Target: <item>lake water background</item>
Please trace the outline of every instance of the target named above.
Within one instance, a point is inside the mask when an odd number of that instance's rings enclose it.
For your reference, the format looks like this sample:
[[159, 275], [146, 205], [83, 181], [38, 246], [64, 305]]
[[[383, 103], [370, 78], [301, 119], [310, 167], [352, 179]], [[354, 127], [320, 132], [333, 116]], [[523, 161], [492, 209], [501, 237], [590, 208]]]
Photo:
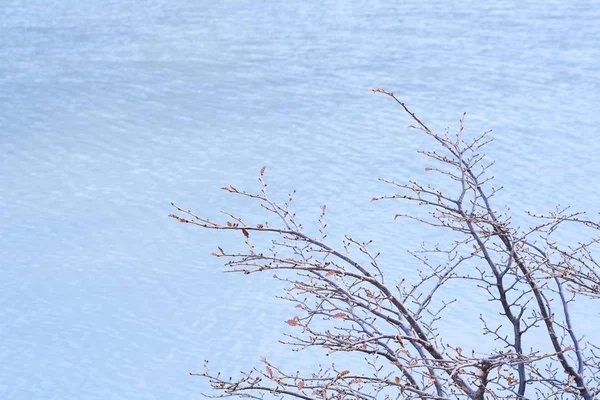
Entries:
[[[220, 260], [208, 256], [219, 245], [228, 248], [241, 241], [238, 236], [194, 229], [167, 218], [171, 200], [211, 217], [223, 209], [253, 215], [258, 209], [219, 190], [224, 185], [256, 189], [259, 169], [264, 165], [275, 198], [298, 188], [296, 208], [307, 226], [314, 226], [321, 204], [327, 204], [331, 239], [338, 244], [343, 233], [374, 241], [392, 275], [410, 274], [417, 267], [404, 253], [424, 241], [436, 241], [431, 232], [392, 218], [405, 207], [400, 203], [370, 203], [371, 197], [393, 192], [376, 178], [431, 180], [426, 161], [414, 152], [432, 145], [424, 136], [405, 128], [411, 122], [388, 97], [367, 93], [376, 86], [392, 90], [434, 129], [455, 128], [463, 111], [467, 112], [466, 128], [471, 134], [493, 128], [496, 141], [487, 152], [498, 161], [493, 174], [504, 187], [495, 204], [509, 206], [520, 224], [528, 226], [524, 211], [551, 211], [558, 203], [597, 214], [599, 207], [600, 4], [594, 1], [406, 2], [373, 1], [271, 2], [239, 1], [42, 1], [2, 0], [0, 7], [0, 327], [0, 399], [197, 399], [207, 383], [187, 375], [201, 370], [204, 358], [211, 359], [215, 368], [233, 373], [257, 364], [261, 354], [291, 370], [315, 365], [311, 355], [283, 352], [276, 342], [294, 310], [274, 297], [281, 287], [267, 276], [224, 275]], [[449, 310], [446, 326], [456, 342], [476, 339], [480, 326], [460, 318], [464, 311], [489, 307], [479, 293], [464, 293], [458, 307]], [[594, 336], [594, 327], [582, 322], [599, 316], [593, 306], [573, 311], [585, 334]], [[564, 232], [566, 240], [576, 240], [578, 231]]]

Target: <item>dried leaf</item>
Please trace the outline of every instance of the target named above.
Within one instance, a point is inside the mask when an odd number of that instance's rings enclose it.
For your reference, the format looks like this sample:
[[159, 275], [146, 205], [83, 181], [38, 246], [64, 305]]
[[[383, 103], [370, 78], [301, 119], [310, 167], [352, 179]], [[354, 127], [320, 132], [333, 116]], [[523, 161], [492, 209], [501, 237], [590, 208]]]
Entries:
[[219, 246], [218, 247], [218, 248], [220, 251], [223, 256], [225, 253], [223, 249]]
[[304, 387], [305, 382], [306, 381], [302, 380], [298, 383], [297, 388], [298, 386], [298, 390], [302, 390]]
[[457, 347], [456, 350], [459, 355], [463, 354], [462, 353], [462, 349], [461, 347]]
[[260, 171], [261, 176], [264, 175], [266, 168], [266, 166], [263, 166]]
[[273, 373], [270, 367], [268, 366], [266, 366], [266, 369], [267, 373], [272, 380], [273, 378]]
[[342, 312], [339, 312], [335, 314], [334, 313], [333, 318], [344, 318], [348, 316], [346, 314]]
[[428, 167], [424, 169], [426, 170], [424, 171], [430, 171], [433, 169]]
[[397, 375], [395, 378], [395, 380], [394, 378], [396, 384], [400, 384], [400, 379]]
[[349, 370], [345, 370], [343, 371], [338, 375], [341, 377], [342, 377], [350, 373], [350, 371]]
[[325, 276], [331, 276], [336, 275], [336, 272], [334, 271], [328, 271]]
[[325, 213], [326, 207], [328, 206], [325, 205], [323, 205], [320, 207], [323, 213]]
[[404, 344], [401, 336], [399, 335], [398, 335], [395, 337], [397, 341], [398, 341], [402, 348], [404, 348]]
[[220, 189], [226, 191], [230, 192], [231, 190], [227, 187], [223, 187]]
[[287, 320], [286, 323], [291, 326], [297, 326], [298, 324], [297, 320], [295, 319], [289, 319], [291, 320]]
[[249, 234], [247, 230], [243, 228], [242, 227], [242, 232], [245, 237], [248, 238], [249, 236]]
[[231, 227], [233, 224], [229, 221], [227, 221], [227, 226]]

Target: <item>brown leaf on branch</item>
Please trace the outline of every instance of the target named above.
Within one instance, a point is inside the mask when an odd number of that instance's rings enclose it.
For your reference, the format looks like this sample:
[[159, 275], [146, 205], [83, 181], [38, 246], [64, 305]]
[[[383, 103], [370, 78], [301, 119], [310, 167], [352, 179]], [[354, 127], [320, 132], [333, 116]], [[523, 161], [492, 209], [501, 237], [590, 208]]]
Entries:
[[266, 168], [266, 166], [263, 166], [260, 171], [260, 174], [261, 176], [264, 175]]
[[223, 256], [225, 253], [223, 249], [219, 246], [218, 247], [218, 248], [220, 251]]
[[242, 227], [242, 232], [245, 237], [248, 238], [249, 238], [249, 234], [247, 230], [243, 228]]
[[394, 380], [396, 384], [400, 384], [400, 379], [397, 375], [394, 379]]
[[302, 390], [304, 388], [305, 382], [306, 381], [302, 380], [300, 381], [299, 381], [297, 386], [298, 388], [298, 390]]
[[398, 335], [395, 337], [397, 341], [398, 341], [402, 348], [404, 348], [405, 347], [403, 341], [402, 337], [399, 335]]
[[347, 317], [347, 314], [346, 314], [342, 312], [339, 312], [335, 314], [334, 313], [333, 318], [343, 318]]
[[346, 375], [350, 373], [350, 371], [349, 370], [346, 370], [342, 371], [339, 375], [340, 377], [344, 377]]
[[297, 326], [298, 324], [298, 322], [296, 318], [288, 320], [287, 319], [286, 323], [291, 326]]
[[265, 368], [269, 377], [272, 379], [273, 379], [273, 373], [270, 367], [268, 366], [265, 367]]
[[229, 221], [226, 222], [228, 223], [226, 223], [228, 227], [232, 227], [233, 224]]

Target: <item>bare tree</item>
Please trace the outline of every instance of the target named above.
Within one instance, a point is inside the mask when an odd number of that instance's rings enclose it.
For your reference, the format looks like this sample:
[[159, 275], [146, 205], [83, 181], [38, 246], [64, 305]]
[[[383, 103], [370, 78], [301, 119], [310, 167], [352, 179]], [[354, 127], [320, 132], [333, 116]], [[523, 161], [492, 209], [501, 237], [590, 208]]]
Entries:
[[[283, 271], [278, 278], [288, 285], [284, 298], [295, 305], [299, 315], [287, 321], [299, 333], [286, 336], [284, 343], [297, 350], [316, 347], [328, 353], [346, 352], [363, 356], [367, 373], [341, 369], [333, 365], [305, 373], [284, 371], [262, 357], [263, 366], [249, 371], [236, 379], [226, 379], [208, 369], [198, 375], [207, 378], [216, 392], [215, 397], [235, 396], [257, 398], [346, 399], [405, 398], [434, 399], [569, 398], [595, 399], [599, 392], [599, 348], [578, 335], [570, 317], [570, 307], [579, 295], [594, 299], [600, 294], [600, 268], [591, 250], [598, 241], [599, 224], [561, 207], [547, 215], [529, 215], [537, 222], [529, 229], [516, 228], [508, 215], [497, 210], [492, 201], [499, 188], [494, 188], [489, 171], [494, 163], [486, 160], [482, 148], [491, 142], [489, 131], [468, 140], [463, 134], [464, 115], [457, 133], [434, 134], [393, 92], [375, 89], [397, 102], [413, 121], [412, 128], [433, 139], [436, 149], [422, 152], [432, 163], [428, 170], [441, 174], [451, 188], [444, 192], [433, 186], [411, 181], [403, 183], [385, 179], [398, 193], [372, 200], [397, 199], [415, 203], [427, 210], [427, 214], [404, 213], [395, 216], [415, 220], [440, 231], [448, 231], [449, 242], [409, 253], [421, 264], [415, 283], [389, 282], [384, 278], [386, 268], [371, 251], [370, 244], [346, 236], [341, 250], [328, 243], [325, 219], [326, 207], [322, 206], [318, 221], [320, 234], [314, 237], [306, 234], [290, 207], [293, 193], [282, 204], [270, 198], [264, 178], [265, 168], [260, 171], [261, 192], [252, 193], [229, 186], [222, 189], [257, 202], [278, 222], [248, 225], [242, 217], [225, 212], [226, 222], [216, 222], [173, 204], [179, 213], [170, 215], [181, 222], [209, 229], [240, 231], [245, 239], [246, 251], [229, 253], [219, 247], [214, 256], [227, 259], [229, 270], [248, 274], [265, 271]], [[492, 303], [480, 318], [482, 335], [495, 339], [496, 348], [475, 349], [469, 352], [450, 344], [435, 326], [454, 299], [442, 297], [443, 288], [449, 281], [457, 281], [467, 290], [482, 290]], [[560, 246], [552, 236], [564, 224], [575, 224], [588, 231], [590, 239], [573, 246]], [[270, 248], [256, 249], [252, 239], [257, 234], [273, 236]], [[526, 347], [526, 343], [538, 343], [541, 336], [545, 344], [539, 348]], [[492, 314], [505, 320], [502, 324], [492, 325]], [[351, 255], [350, 248], [359, 250], [359, 259]]]

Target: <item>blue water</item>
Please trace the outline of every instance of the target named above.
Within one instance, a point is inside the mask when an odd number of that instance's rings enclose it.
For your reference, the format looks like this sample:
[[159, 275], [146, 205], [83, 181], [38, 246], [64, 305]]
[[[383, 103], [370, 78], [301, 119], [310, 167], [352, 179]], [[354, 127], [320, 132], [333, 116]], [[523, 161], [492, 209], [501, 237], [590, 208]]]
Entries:
[[[258, 209], [219, 190], [224, 185], [256, 189], [258, 172], [265, 164], [272, 194], [278, 197], [298, 188], [296, 207], [306, 226], [314, 226], [321, 204], [327, 204], [333, 243], [344, 233], [374, 241], [392, 274], [410, 274], [416, 268], [404, 251], [432, 238], [430, 232], [392, 218], [405, 207], [400, 203], [369, 203], [371, 197], [392, 192], [376, 178], [429, 180], [427, 161], [414, 153], [433, 144], [405, 126], [411, 122], [389, 98], [368, 93], [368, 88], [383, 87], [396, 92], [434, 129], [455, 128], [462, 112], [467, 111], [467, 129], [470, 134], [493, 128], [496, 141], [489, 149], [490, 157], [498, 160], [494, 174], [505, 189], [496, 200], [499, 207], [510, 206], [519, 225], [528, 226], [524, 210], [549, 211], [558, 203], [598, 213], [600, 155], [600, 8], [595, 1], [498, 2], [489, 5], [478, 2], [292, 1], [268, 4], [254, 1], [42, 1], [4, 0], [0, 6], [0, 347], [0, 399], [196, 399], [208, 384], [187, 374], [200, 370], [206, 357], [218, 368], [232, 373], [256, 365], [261, 354], [292, 369], [315, 365], [309, 355], [285, 352], [276, 342], [294, 310], [275, 298], [281, 286], [267, 276], [224, 275], [220, 261], [208, 256], [219, 245], [230, 248], [241, 241], [238, 236], [192, 229], [167, 218], [171, 200], [211, 217], [226, 209], [254, 216]], [[449, 311], [446, 326], [457, 343], [477, 336], [480, 325], [457, 319], [466, 310], [489, 307], [478, 293], [465, 293], [459, 307]], [[598, 317], [590, 308], [576, 312], [576, 319]], [[566, 237], [576, 241], [578, 232], [565, 232]]]

